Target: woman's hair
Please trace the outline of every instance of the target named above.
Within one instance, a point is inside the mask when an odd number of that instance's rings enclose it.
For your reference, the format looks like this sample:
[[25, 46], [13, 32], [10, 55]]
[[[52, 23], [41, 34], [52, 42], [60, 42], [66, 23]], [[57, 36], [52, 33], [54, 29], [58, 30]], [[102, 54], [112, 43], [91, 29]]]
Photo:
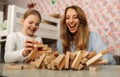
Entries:
[[30, 9], [28, 10], [27, 10], [23, 16], [23, 19], [25, 19], [30, 15], [37, 15], [39, 18], [41, 23], [41, 16], [39, 12], [40, 11], [38, 11], [34, 9]]
[[[74, 39], [74, 45], [75, 43], [76, 50], [86, 50], [87, 48], [88, 43], [89, 39], [90, 32], [88, 26], [88, 24], [85, 13], [84, 12], [81, 8], [75, 5], [71, 6], [70, 6], [65, 9], [65, 12], [61, 22], [61, 31], [60, 35], [63, 46], [63, 52], [66, 53], [66, 51], [70, 51], [70, 46]], [[74, 36], [76, 37], [74, 38], [73, 39], [73, 35], [69, 30], [66, 24], [66, 14], [68, 10], [69, 9], [74, 9], [77, 13], [77, 14], [80, 24], [76, 33]]]

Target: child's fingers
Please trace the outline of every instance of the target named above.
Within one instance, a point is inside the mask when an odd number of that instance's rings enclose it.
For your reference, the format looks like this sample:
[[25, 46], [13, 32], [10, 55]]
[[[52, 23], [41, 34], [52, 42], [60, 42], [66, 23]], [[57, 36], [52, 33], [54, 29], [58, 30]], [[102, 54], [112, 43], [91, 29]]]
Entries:
[[42, 42], [40, 41], [35, 41], [35, 44], [42, 44]]
[[25, 50], [28, 54], [29, 53], [34, 49], [32, 48], [25, 48]]
[[28, 47], [32, 47], [33, 49], [34, 44], [30, 43], [25, 43], [25, 48]]
[[26, 43], [30, 43], [34, 44], [35, 40], [33, 39], [28, 39], [27, 38]]

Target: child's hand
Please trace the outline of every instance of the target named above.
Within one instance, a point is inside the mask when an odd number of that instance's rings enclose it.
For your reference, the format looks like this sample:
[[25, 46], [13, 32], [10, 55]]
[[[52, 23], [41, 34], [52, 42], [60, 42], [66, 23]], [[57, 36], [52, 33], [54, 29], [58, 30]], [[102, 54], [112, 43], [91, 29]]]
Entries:
[[30, 54], [31, 50], [32, 51], [34, 47], [34, 45], [36, 41], [32, 39], [27, 39], [25, 43], [25, 47], [23, 53], [22, 53], [24, 57]]

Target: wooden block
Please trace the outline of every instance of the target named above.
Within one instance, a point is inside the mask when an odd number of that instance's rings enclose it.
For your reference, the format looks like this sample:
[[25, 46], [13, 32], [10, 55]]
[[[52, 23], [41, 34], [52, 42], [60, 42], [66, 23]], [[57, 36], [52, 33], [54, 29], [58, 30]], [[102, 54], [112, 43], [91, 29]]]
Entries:
[[48, 47], [47, 51], [50, 52], [52, 52], [52, 48]]
[[79, 52], [78, 51], [77, 55], [74, 60], [71, 66], [71, 68], [76, 69], [77, 69], [80, 62], [83, 56], [83, 53]]
[[98, 54], [94, 51], [93, 51], [91, 52], [90, 52], [87, 58], [90, 59], [96, 55]]
[[52, 63], [50, 62], [47, 66], [48, 69], [52, 69]]
[[48, 50], [48, 45], [46, 44], [44, 44], [42, 50], [44, 51]]
[[50, 63], [50, 62], [56, 58], [54, 54], [47, 56], [44, 60], [44, 62], [46, 65]]
[[65, 59], [65, 69], [68, 69], [69, 68], [69, 64], [70, 56], [70, 52], [66, 52]]
[[73, 60], [74, 60], [77, 54], [77, 52], [72, 52], [74, 53], [70, 53], [70, 59]]
[[86, 62], [86, 65], [90, 65], [100, 59], [103, 55], [104, 54], [100, 53], [98, 54]]
[[36, 57], [38, 49], [39, 48], [35, 45], [34, 49], [31, 54], [29, 58], [32, 62]]
[[85, 64], [86, 60], [87, 61], [89, 60], [87, 58], [83, 58], [81, 61], [82, 64]]
[[80, 64], [79, 63], [78, 70], [80, 70], [84, 68], [84, 65]]
[[8, 70], [22, 70], [23, 68], [23, 66], [21, 65], [6, 65], [5, 69], [6, 68]]
[[36, 63], [37, 62], [30, 62], [30, 66], [31, 64], [34, 68], [36, 64]]
[[88, 56], [90, 52], [86, 51], [83, 56], [83, 58], [87, 57]]
[[39, 68], [44, 58], [45, 58], [46, 54], [42, 54], [42, 56], [40, 58], [36, 63], [36, 67]]
[[89, 71], [94, 72], [98, 70], [98, 66], [90, 66], [89, 69]]
[[65, 64], [65, 57], [60, 64], [60, 65], [56, 67], [60, 70], [62, 70], [64, 68]]
[[56, 70], [57, 68], [53, 60], [51, 63], [51, 68], [52, 70]]
[[101, 60], [94, 63], [92, 64], [107, 64], [108, 63], [108, 59], [103, 59], [105, 60]]
[[54, 63], [56, 66], [60, 66], [59, 65], [62, 61], [65, 56], [64, 54], [60, 54], [54, 61]]
[[36, 67], [32, 65], [28, 65], [26, 64], [21, 66], [23, 66], [23, 69], [32, 69]]
[[108, 53], [109, 52], [106, 48], [106, 50], [103, 50], [101, 53], [104, 55]]

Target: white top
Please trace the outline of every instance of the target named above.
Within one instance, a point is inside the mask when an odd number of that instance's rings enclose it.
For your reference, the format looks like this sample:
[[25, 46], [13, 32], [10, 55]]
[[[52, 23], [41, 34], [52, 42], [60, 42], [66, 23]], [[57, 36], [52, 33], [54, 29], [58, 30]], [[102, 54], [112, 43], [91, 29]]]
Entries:
[[38, 40], [42, 42], [42, 41], [41, 37], [33, 36], [35, 37], [29, 37], [24, 35], [20, 32], [15, 32], [17, 33], [12, 33], [7, 36], [7, 39], [5, 49], [5, 53], [4, 58], [6, 63], [17, 62], [23, 62], [29, 55], [25, 57], [22, 56], [22, 53], [24, 49], [24, 45], [27, 38], [32, 38], [36, 40]]

